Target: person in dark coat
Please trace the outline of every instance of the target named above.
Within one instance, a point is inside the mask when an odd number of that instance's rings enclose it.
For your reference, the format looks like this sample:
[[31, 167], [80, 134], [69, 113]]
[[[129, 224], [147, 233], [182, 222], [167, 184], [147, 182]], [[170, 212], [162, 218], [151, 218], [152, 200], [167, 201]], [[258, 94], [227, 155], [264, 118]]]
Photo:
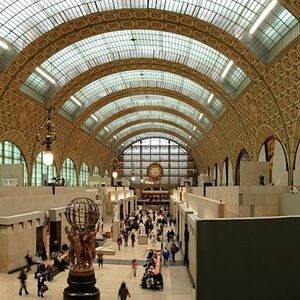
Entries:
[[122, 283], [119, 289], [118, 295], [118, 299], [122, 300], [126, 300], [128, 295], [130, 298], [131, 296], [129, 292], [125, 282], [122, 282]]
[[27, 292], [26, 282], [27, 276], [23, 268], [22, 270], [21, 268], [21, 272], [18, 278], [20, 280], [21, 286], [19, 292], [20, 297], [22, 295], [22, 291], [24, 288], [25, 294], [29, 294], [28, 290]]
[[174, 242], [173, 242], [171, 246], [170, 250], [172, 257], [172, 261], [175, 262], [175, 255], [179, 250], [179, 249]]
[[44, 297], [43, 293], [47, 290], [45, 282], [45, 273], [44, 275], [45, 270], [45, 266], [46, 265], [42, 264], [39, 266], [39, 270], [36, 276], [37, 280], [37, 292], [39, 297]]
[[133, 246], [134, 248], [134, 244], [136, 239], [134, 232], [132, 232], [131, 237], [132, 248]]

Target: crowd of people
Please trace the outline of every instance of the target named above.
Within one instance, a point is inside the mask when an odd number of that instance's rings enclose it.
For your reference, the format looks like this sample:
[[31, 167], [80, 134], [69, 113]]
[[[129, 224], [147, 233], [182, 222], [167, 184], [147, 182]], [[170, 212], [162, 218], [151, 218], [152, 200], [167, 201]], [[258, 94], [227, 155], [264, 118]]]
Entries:
[[[158, 260], [162, 258], [164, 262], [164, 266], [168, 266], [170, 260], [175, 261], [175, 255], [179, 249], [174, 242], [175, 234], [173, 229], [167, 230], [166, 235], [167, 242], [164, 248], [162, 247], [164, 238], [164, 227], [175, 224], [168, 210], [164, 208], [155, 210], [149, 209], [140, 209], [126, 217], [121, 223], [121, 233], [117, 239], [117, 246], [120, 251], [122, 246], [127, 247], [130, 240], [131, 242], [131, 247], [134, 247], [138, 235], [145, 235], [149, 239], [153, 249], [149, 251], [146, 264], [144, 265], [145, 269], [141, 283], [141, 287], [156, 290], [163, 289], [163, 277], [161, 273], [160, 267], [157, 267]], [[52, 266], [60, 271], [64, 271], [68, 266], [68, 256], [64, 250], [68, 250], [68, 246], [64, 245], [63, 251], [57, 241], [53, 241], [51, 257], [54, 261], [52, 265], [49, 264], [46, 266], [43, 261], [32, 257], [28, 251], [25, 257], [27, 267], [22, 269], [19, 275], [20, 285], [19, 295], [25, 294], [29, 294], [26, 284], [27, 274], [30, 271], [33, 264], [37, 264], [37, 270], [34, 275], [37, 281], [37, 295], [44, 298], [44, 294], [48, 289], [46, 282], [53, 280], [54, 275]], [[124, 300], [131, 294], [123, 281], [117, 294], [119, 299]], [[137, 269], [138, 263], [137, 259], [133, 259], [131, 265], [132, 271], [130, 276], [137, 277]], [[96, 260], [98, 267], [103, 267], [103, 252], [98, 250]], [[161, 256], [157, 257], [156, 251], [161, 251]]]

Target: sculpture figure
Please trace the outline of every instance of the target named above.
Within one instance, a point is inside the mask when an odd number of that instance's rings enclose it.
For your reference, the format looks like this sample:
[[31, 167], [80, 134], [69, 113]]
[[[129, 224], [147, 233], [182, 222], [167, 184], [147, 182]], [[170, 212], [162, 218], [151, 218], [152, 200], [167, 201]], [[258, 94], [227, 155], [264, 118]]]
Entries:
[[139, 233], [141, 234], [145, 234], [145, 225], [141, 222], [139, 225]]
[[95, 258], [96, 254], [95, 247], [95, 241], [96, 235], [99, 229], [99, 223], [96, 230], [92, 231], [88, 231], [86, 230], [83, 237], [83, 244], [85, 257], [87, 262], [89, 266], [91, 266], [94, 258]]
[[100, 224], [96, 227], [100, 214], [98, 204], [91, 199], [83, 197], [73, 199], [67, 206], [65, 214], [67, 220], [71, 226], [71, 228], [65, 227], [65, 231], [70, 242], [69, 252], [68, 255], [70, 259], [70, 269], [68, 277], [68, 286], [64, 290], [64, 300], [84, 299], [91, 300], [100, 300], [100, 290], [95, 286], [96, 280], [92, 262], [95, 257], [95, 240], [98, 229], [99, 231]]
[[70, 263], [74, 265], [74, 257], [75, 253], [74, 244], [74, 240], [75, 232], [73, 228], [72, 227], [70, 231], [66, 225], [65, 227], [65, 231], [67, 235], [67, 237], [70, 243], [68, 253], [68, 258], [70, 262]]

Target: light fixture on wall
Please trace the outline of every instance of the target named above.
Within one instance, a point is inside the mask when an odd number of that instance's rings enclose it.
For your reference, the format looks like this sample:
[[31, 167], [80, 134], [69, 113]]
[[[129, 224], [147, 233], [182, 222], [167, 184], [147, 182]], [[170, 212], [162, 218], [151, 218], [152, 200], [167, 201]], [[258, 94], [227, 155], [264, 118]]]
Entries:
[[118, 172], [116, 170], [112, 172], [112, 176], [115, 180], [118, 176]]
[[112, 160], [111, 162], [112, 166], [112, 172], [113, 184], [117, 190], [117, 184], [116, 180], [118, 176], [118, 158], [115, 156]]
[[40, 126], [38, 135], [37, 136], [37, 140], [44, 146], [45, 144], [45, 151], [43, 154], [43, 163], [48, 166], [52, 165], [54, 158], [52, 151], [52, 146], [54, 143], [56, 139], [56, 133], [55, 126], [51, 119], [51, 109], [49, 109], [48, 112], [48, 116], [46, 121]]

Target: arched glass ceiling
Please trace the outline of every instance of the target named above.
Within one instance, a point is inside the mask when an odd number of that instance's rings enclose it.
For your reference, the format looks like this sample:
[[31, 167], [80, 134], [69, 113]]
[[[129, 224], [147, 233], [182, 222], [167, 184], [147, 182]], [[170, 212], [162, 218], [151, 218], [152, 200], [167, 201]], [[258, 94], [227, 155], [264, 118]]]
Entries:
[[174, 136], [167, 133], [147, 132], [148, 133], [144, 133], [138, 134], [130, 138], [119, 145], [118, 150], [121, 152], [129, 146], [140, 140], [141, 140], [148, 138], [163, 138], [171, 140], [177, 143], [183, 147], [183, 148], [190, 149], [190, 146], [187, 144], [182, 140]]
[[189, 133], [178, 128], [168, 124], [158, 123], [151, 123], [146, 122], [148, 123], [143, 123], [134, 125], [124, 129], [115, 135], [115, 137], [111, 138], [108, 144], [111, 148], [119, 139], [119, 141], [121, 140], [128, 135], [135, 132], [135, 131], [142, 130], [146, 130], [150, 128], [154, 130], [156, 129], [163, 130], [173, 131], [177, 133], [179, 135], [188, 140], [189, 139], [193, 145], [196, 141], [193, 137], [189, 138], [189, 134]]
[[270, 2], [270, 0], [169, 0], [142, 0], [138, 1], [126, 0], [64, 0], [56, 1], [42, 0], [38, 1], [26, 0], [17, 0], [15, 1], [1, 1], [0, 8], [0, 20], [1, 24], [0, 33], [0, 37], [14, 44], [19, 51], [47, 31], [52, 28], [70, 20], [86, 15], [99, 12], [127, 8], [132, 9], [137, 8], [154, 9], [175, 12], [201, 19], [221, 28], [234, 36], [240, 40], [262, 58], [274, 45], [298, 23], [296, 18], [286, 9], [278, 3], [254, 34], [250, 39], [248, 32], [261, 13]]
[[115, 120], [109, 124], [99, 132], [97, 138], [101, 141], [114, 131], [118, 130], [122, 126], [131, 122], [136, 121], [141, 121], [147, 119], [155, 119], [163, 121], [169, 121], [178, 124], [186, 129], [191, 132], [194, 132], [197, 137], [201, 138], [202, 134], [198, 129], [194, 127], [194, 125], [190, 123], [181, 117], [164, 112], [156, 111], [140, 111], [126, 115], [125, 115]]
[[[162, 88], [178, 92], [195, 100], [200, 104], [205, 106], [215, 117], [219, 117], [224, 112], [225, 108], [220, 100], [218, 100], [215, 96], [208, 105], [207, 101], [211, 93], [209, 91], [193, 81], [173, 73], [155, 70], [134, 70], [130, 71], [126, 71], [113, 74], [94, 81], [80, 90], [74, 95], [86, 108], [98, 100], [112, 93], [131, 88], [146, 87]], [[74, 111], [73, 103], [69, 105], [72, 100], [70, 100], [64, 104], [63, 109], [75, 117], [79, 115], [82, 110]], [[146, 104], [149, 99], [145, 98]]]
[[103, 122], [114, 114], [130, 108], [136, 107], [151, 106], [161, 108], [169, 108], [181, 112], [200, 123], [204, 129], [208, 129], [212, 126], [210, 122], [203, 114], [199, 121], [200, 112], [195, 109], [191, 106], [183, 102], [176, 99], [164, 96], [157, 95], [137, 95], [133, 96], [125, 97], [109, 103], [101, 108], [93, 114], [98, 120], [97, 122], [94, 117], [89, 117], [84, 123], [83, 128], [89, 132], [93, 130], [98, 125]]
[[[230, 95], [234, 96], [237, 88], [246, 77], [246, 75], [239, 67], [235, 66], [231, 67], [225, 79], [221, 79], [221, 75], [229, 61], [229, 59], [215, 49], [193, 39], [177, 34], [166, 32], [150, 30], [125, 30], [121, 31], [110, 32], [87, 38], [71, 45], [58, 52], [43, 63], [40, 67], [45, 70], [55, 78], [60, 86], [65, 84], [83, 72], [93, 67], [116, 60], [134, 58], [154, 58], [167, 60], [188, 66], [204, 74], [221, 85]], [[38, 73], [34, 72], [27, 80], [25, 84], [42, 94], [46, 92], [49, 86]]]

